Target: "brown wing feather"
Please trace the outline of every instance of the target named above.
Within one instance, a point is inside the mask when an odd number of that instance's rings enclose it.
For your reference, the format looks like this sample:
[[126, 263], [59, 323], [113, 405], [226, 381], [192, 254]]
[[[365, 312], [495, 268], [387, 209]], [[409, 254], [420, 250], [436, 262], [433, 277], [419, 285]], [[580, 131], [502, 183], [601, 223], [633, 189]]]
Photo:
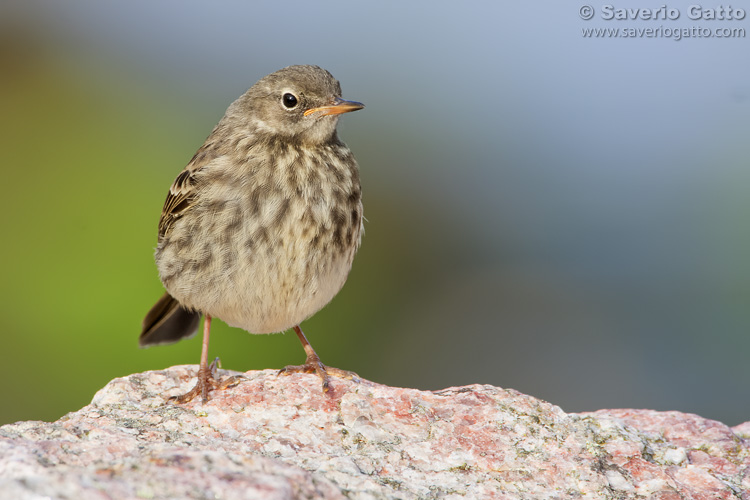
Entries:
[[[176, 220], [186, 213], [194, 205], [198, 189], [201, 185], [200, 176], [195, 175], [220, 155], [212, 138], [219, 127], [218, 124], [212, 134], [194, 156], [185, 168], [176, 178], [171, 186], [164, 204], [158, 228], [159, 240], [168, 235]], [[151, 309], [144, 320], [139, 342], [141, 347], [158, 344], [171, 343], [193, 335], [197, 329], [200, 317], [200, 312], [184, 308], [180, 303], [166, 292]]]
[[170, 230], [177, 219], [183, 215], [192, 205], [195, 195], [195, 191], [196, 183], [194, 175], [195, 171], [190, 170], [186, 168], [177, 177], [170, 188], [169, 192], [165, 201], [158, 227], [159, 239], [163, 238]]
[[193, 206], [195, 195], [199, 185], [196, 174], [215, 158], [219, 156], [209, 138], [206, 143], [201, 147], [181, 173], [177, 176], [170, 189], [164, 204], [158, 228], [159, 240], [168, 234], [177, 219]]

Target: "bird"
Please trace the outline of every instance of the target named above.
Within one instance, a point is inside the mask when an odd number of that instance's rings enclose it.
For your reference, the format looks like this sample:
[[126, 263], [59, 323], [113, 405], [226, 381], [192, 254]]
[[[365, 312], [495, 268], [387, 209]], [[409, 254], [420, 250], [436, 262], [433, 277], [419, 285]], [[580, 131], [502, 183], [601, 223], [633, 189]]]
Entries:
[[330, 389], [330, 376], [355, 378], [357, 374], [324, 365], [298, 325], [329, 303], [345, 284], [363, 233], [363, 207], [358, 163], [350, 150], [338, 137], [337, 124], [340, 115], [365, 108], [363, 103], [342, 99], [340, 83], [325, 69], [311, 65], [288, 66], [262, 78], [231, 104], [212, 132], [171, 185], [159, 221], [155, 259], [160, 279], [166, 291], [146, 315], [138, 342], [141, 347], [172, 343], [195, 334], [204, 315], [202, 351], [195, 388], [171, 399], [183, 404], [200, 395], [205, 404], [210, 391], [235, 386], [238, 380], [217, 381], [215, 373], [217, 359], [208, 366], [208, 349], [212, 318], [255, 334], [283, 332], [293, 328], [306, 351], [305, 365], [283, 367], [280, 373], [318, 373], [325, 393]]

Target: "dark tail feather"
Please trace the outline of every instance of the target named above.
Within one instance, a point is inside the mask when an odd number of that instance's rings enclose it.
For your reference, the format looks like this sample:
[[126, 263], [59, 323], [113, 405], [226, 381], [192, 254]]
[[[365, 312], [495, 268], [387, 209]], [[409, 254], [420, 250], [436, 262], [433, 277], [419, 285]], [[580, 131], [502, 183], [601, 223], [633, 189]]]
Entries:
[[143, 321], [143, 327], [139, 339], [139, 346], [144, 347], [155, 345], [173, 343], [193, 335], [197, 332], [201, 313], [183, 308], [177, 300], [166, 292], [150, 310]]

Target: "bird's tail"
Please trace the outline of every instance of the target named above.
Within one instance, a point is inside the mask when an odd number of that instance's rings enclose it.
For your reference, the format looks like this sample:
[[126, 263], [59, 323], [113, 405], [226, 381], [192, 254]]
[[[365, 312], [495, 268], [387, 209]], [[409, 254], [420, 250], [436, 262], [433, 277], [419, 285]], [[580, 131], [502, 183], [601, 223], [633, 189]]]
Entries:
[[145, 347], [154, 345], [174, 343], [184, 338], [189, 338], [197, 332], [201, 313], [182, 307], [179, 302], [168, 293], [165, 293], [150, 310], [143, 321], [142, 331], [139, 338], [139, 347]]

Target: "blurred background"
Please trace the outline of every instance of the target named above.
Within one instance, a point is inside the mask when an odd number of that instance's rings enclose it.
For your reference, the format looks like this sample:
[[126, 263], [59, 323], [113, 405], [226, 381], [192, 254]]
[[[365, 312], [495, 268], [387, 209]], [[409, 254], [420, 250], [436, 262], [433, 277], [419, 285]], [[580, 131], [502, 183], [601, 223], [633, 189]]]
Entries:
[[[0, 197], [2, 354], [0, 369], [0, 423], [32, 419], [53, 420], [84, 405], [113, 377], [199, 361], [200, 338], [145, 350], [136, 347], [142, 318], [162, 292], [153, 260], [159, 214], [168, 188], [230, 104], [260, 77], [289, 64], [319, 64], [341, 80], [345, 98], [363, 101], [368, 108], [340, 120], [340, 135], [360, 159], [367, 232], [348, 282], [336, 300], [302, 326], [324, 362], [384, 384], [429, 389], [477, 383], [513, 388], [549, 401], [570, 412], [613, 407], [689, 411], [733, 425], [750, 420], [750, 74], [748, 38], [685, 38], [598, 39], [582, 37], [584, 27], [750, 27], [750, 21], [691, 21], [685, 16], [689, 3], [669, 5], [683, 11], [677, 21], [608, 21], [583, 19], [572, 2], [254, 2], [19, 0], [0, 5], [0, 160], [3, 190]], [[243, 371], [301, 363], [305, 355], [295, 335], [250, 335], [216, 321], [210, 350], [228, 368]], [[621, 7], [650, 7], [645, 3], [625, 2]]]

